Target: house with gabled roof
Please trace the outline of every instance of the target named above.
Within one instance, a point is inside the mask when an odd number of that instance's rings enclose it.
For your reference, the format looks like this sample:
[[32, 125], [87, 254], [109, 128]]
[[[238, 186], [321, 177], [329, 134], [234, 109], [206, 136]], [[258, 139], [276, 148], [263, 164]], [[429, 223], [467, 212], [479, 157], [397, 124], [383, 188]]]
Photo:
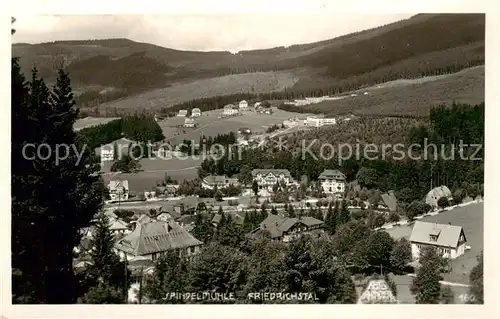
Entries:
[[391, 212], [395, 212], [397, 209], [397, 199], [394, 193], [395, 192], [391, 190], [386, 193], [382, 194], [381, 195], [381, 200], [379, 204], [380, 205], [384, 208]]
[[416, 221], [413, 227], [409, 240], [411, 244], [413, 260], [418, 260], [422, 249], [427, 246], [431, 246], [436, 248], [439, 254], [445, 258], [454, 259], [464, 254], [465, 253], [467, 240], [464, 231], [462, 227], [449, 224], [440, 224], [428, 222]]
[[236, 186], [240, 185], [239, 184], [238, 178], [234, 177], [228, 177], [224, 175], [210, 175], [203, 178], [201, 186], [206, 189], [213, 189], [217, 186], [218, 189], [229, 187], [231, 185]]
[[254, 181], [256, 181], [260, 189], [266, 189], [270, 192], [276, 183], [284, 182], [287, 185], [293, 184], [294, 182], [290, 173], [287, 169], [254, 169], [251, 173]]
[[334, 170], [326, 169], [319, 175], [318, 179], [321, 183], [322, 189], [325, 194], [339, 194], [344, 193], [345, 189], [346, 180], [346, 176], [342, 172], [338, 170]]
[[155, 260], [169, 251], [175, 251], [182, 257], [192, 257], [200, 252], [201, 247], [203, 243], [194, 237], [181, 226], [175, 222], [171, 221], [166, 222], [160, 221], [149, 221], [145, 222], [137, 223], [136, 227], [133, 232], [116, 242], [115, 247], [121, 257], [131, 260], [137, 257], [144, 259], [148, 259]]
[[129, 194], [129, 185], [128, 180], [111, 180], [108, 185], [110, 199], [113, 201], [128, 200]]
[[309, 234], [315, 236], [321, 236], [323, 233], [324, 222], [312, 217], [290, 218], [272, 214], [268, 214], [268, 217], [261, 223], [257, 229], [253, 230], [250, 234], [251, 237], [256, 238], [263, 236], [267, 233], [274, 240], [286, 242], [289, 242], [305, 234]]

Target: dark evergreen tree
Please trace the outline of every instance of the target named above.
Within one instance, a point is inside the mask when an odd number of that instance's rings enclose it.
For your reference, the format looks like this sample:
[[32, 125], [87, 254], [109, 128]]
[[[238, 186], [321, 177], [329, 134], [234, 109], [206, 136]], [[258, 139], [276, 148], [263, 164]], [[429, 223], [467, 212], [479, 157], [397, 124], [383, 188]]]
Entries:
[[[72, 250], [80, 241], [79, 229], [89, 225], [92, 218], [100, 209], [104, 192], [104, 187], [96, 173], [98, 167], [92, 164], [90, 155], [85, 151], [80, 159], [72, 147], [80, 151], [84, 148], [76, 139], [72, 126], [78, 115], [68, 75], [63, 71], [59, 71], [56, 83], [51, 93], [35, 69], [28, 84], [23, 77], [17, 60], [13, 58], [11, 75], [12, 149], [11, 155], [12, 207], [12, 266], [13, 270], [12, 283], [13, 303], [75, 303], [77, 296], [77, 286], [72, 267]], [[53, 153], [43, 152], [45, 160], [36, 155], [35, 148], [42, 144]], [[56, 158], [56, 145], [67, 145], [58, 147], [60, 159]], [[32, 142], [34, 148], [27, 147]]]
[[442, 265], [440, 256], [438, 256], [434, 247], [427, 247], [422, 250], [420, 261], [421, 265], [417, 272], [416, 276], [413, 280], [410, 289], [415, 296], [417, 304], [436, 304], [440, 302], [441, 298], [441, 286], [439, 282], [441, 279], [440, 270]]

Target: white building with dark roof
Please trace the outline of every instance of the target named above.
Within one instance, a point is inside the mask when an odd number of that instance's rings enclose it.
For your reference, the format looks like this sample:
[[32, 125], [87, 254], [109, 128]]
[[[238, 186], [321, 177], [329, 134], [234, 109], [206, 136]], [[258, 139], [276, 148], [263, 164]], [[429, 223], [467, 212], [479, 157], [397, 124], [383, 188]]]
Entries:
[[182, 117], [186, 117], [188, 113], [188, 111], [186, 110], [179, 110], [178, 114], [177, 115], [177, 116]]
[[256, 181], [260, 189], [265, 189], [272, 190], [272, 187], [277, 183], [283, 182], [287, 185], [293, 184], [294, 182], [290, 173], [287, 169], [254, 169], [251, 173], [254, 181]]
[[108, 185], [109, 192], [110, 198], [113, 201], [128, 200], [129, 194], [129, 185], [128, 180], [111, 180]]
[[344, 193], [345, 189], [346, 177], [341, 171], [337, 170], [324, 170], [317, 179], [321, 182], [321, 185], [325, 194], [339, 194]]
[[466, 245], [467, 241], [462, 227], [448, 224], [440, 224], [420, 221], [416, 221], [413, 227], [409, 240], [411, 244], [412, 252], [412, 256], [414, 260], [418, 260], [422, 249], [427, 246], [431, 246], [437, 249], [439, 254], [446, 258], [454, 259], [464, 254], [466, 249]]

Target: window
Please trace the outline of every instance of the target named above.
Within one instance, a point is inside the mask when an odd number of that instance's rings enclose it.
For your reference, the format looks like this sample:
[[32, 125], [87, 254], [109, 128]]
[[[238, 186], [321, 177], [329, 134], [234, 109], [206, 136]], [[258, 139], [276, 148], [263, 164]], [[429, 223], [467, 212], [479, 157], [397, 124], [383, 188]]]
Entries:
[[157, 255], [158, 254], [154, 253], [152, 255], [152, 259], [154, 262], [157, 258]]
[[195, 251], [195, 246], [191, 246], [190, 248], [189, 246], [189, 251], [192, 255]]

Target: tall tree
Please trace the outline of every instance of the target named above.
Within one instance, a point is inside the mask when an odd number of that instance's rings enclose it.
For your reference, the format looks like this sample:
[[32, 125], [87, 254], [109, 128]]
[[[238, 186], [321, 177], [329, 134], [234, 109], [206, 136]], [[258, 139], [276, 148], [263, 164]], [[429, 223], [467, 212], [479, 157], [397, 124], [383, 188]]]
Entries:
[[159, 258], [155, 265], [155, 270], [152, 278], [146, 280], [144, 292], [146, 299], [159, 303], [177, 303], [182, 300], [164, 299], [168, 293], [173, 292], [180, 293], [185, 292], [187, 284], [188, 269], [188, 265], [185, 259], [179, 256], [179, 254], [174, 250], [169, 251], [163, 256]]
[[482, 304], [484, 303], [483, 280], [483, 252], [478, 256], [478, 265], [474, 266], [469, 275], [471, 284], [470, 293], [474, 296], [473, 303]]
[[434, 248], [435, 247], [427, 247], [422, 249], [420, 260], [421, 265], [417, 272], [416, 276], [413, 280], [410, 289], [415, 296], [417, 304], [436, 304], [440, 302], [441, 298], [441, 285], [439, 282], [441, 279], [440, 271], [442, 263], [441, 259]]
[[[100, 209], [104, 192], [104, 187], [97, 174], [98, 167], [92, 163], [88, 150], [79, 156], [75, 150], [81, 151], [85, 148], [76, 138], [73, 128], [78, 113], [75, 104], [68, 74], [60, 69], [54, 89], [50, 92], [36, 70], [33, 70], [31, 80], [28, 84], [22, 75], [17, 59], [13, 59], [11, 76], [12, 148], [11, 156], [12, 204], [12, 266], [14, 270], [12, 280], [13, 303], [74, 303], [76, 299], [76, 283], [72, 267], [72, 250], [80, 241], [79, 229], [89, 225], [92, 218]], [[42, 145], [43, 157], [37, 156], [35, 149]]]
[[130, 276], [124, 274], [128, 271], [125, 263], [121, 262], [119, 257], [114, 250], [114, 237], [110, 228], [110, 222], [108, 218], [105, 214], [100, 214], [97, 224], [95, 226], [95, 233], [92, 242], [92, 249], [90, 254], [93, 264], [88, 270], [88, 275], [93, 282], [97, 283], [102, 283], [107, 286], [113, 286], [118, 288], [122, 288], [127, 285], [124, 280]]
[[402, 272], [412, 260], [412, 255], [410, 242], [406, 238], [402, 238], [396, 241], [391, 252], [390, 261], [391, 266], [394, 270]]

